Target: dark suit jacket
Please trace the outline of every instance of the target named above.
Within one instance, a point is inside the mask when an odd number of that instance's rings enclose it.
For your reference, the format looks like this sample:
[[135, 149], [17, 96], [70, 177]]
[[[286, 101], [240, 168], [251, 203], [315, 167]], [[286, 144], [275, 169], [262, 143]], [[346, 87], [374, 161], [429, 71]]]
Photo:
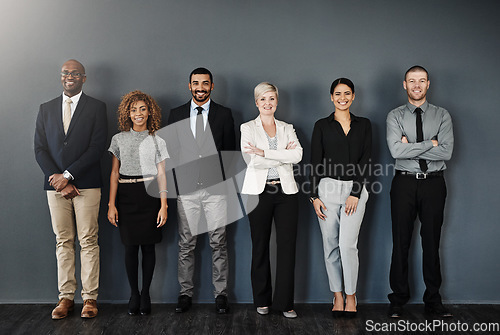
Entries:
[[206, 188], [221, 182], [225, 179], [220, 151], [234, 151], [236, 146], [235, 140], [234, 121], [230, 109], [211, 101], [208, 117], [208, 122], [205, 132], [205, 139], [202, 146], [198, 146], [195, 138], [192, 133], [189, 120], [190, 116], [190, 108], [191, 100], [188, 103], [171, 110], [168, 121], [168, 128], [167, 145], [169, 148], [169, 153], [176, 167], [175, 172], [178, 194], [186, 194], [201, 188]]
[[64, 134], [62, 118], [62, 95], [41, 105], [37, 116], [34, 144], [36, 159], [45, 175], [44, 190], [53, 190], [48, 181], [49, 176], [55, 173], [61, 173], [68, 169], [75, 179], [70, 182], [80, 189], [93, 188], [98, 188], [102, 186], [102, 182], [100, 166], [100, 159], [106, 147], [107, 139], [107, 116], [105, 103], [82, 93], [66, 135]]

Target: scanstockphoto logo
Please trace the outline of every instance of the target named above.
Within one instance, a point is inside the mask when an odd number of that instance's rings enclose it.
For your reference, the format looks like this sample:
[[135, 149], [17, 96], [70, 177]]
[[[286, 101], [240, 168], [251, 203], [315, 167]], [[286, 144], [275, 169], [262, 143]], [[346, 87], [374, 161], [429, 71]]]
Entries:
[[[149, 137], [140, 144], [139, 153], [143, 175], [151, 174], [151, 157], [160, 156], [161, 139], [165, 141], [169, 157], [166, 161], [165, 167], [167, 179], [168, 198], [180, 198], [182, 204], [191, 204], [190, 208], [179, 208], [181, 215], [185, 215], [193, 235], [201, 234], [227, 224], [237, 221], [255, 209], [258, 203], [258, 196], [241, 194], [247, 166], [240, 151], [217, 151], [209, 124], [206, 125], [204, 141], [199, 144], [193, 135], [190, 124], [190, 119], [185, 119], [163, 128], [156, 132], [156, 141]], [[319, 175], [335, 175], [352, 176], [356, 175], [356, 166], [342, 166], [324, 162], [315, 166], [305, 163], [294, 165], [294, 173], [300, 192], [308, 194], [313, 186], [309, 178], [312, 173]], [[395, 172], [394, 164], [377, 164], [369, 163], [362, 172], [372, 182], [364, 184], [370, 194], [378, 194], [383, 192], [383, 185], [378, 179], [382, 176], [393, 176]], [[153, 180], [145, 183], [149, 196], [159, 197], [157, 182]], [[335, 193], [336, 189], [328, 189], [325, 191]], [[358, 184], [354, 183], [352, 187], [362, 187]], [[280, 189], [275, 187], [276, 192]]]

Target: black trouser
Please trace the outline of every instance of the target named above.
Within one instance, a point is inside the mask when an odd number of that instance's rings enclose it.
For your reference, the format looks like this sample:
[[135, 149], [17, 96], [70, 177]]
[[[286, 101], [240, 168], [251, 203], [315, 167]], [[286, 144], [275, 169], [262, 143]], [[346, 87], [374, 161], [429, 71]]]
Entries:
[[421, 224], [420, 232], [423, 252], [423, 275], [426, 288], [423, 299], [426, 304], [441, 303], [441, 298], [439, 291], [442, 281], [440, 268], [439, 247], [444, 208], [447, 191], [444, 176], [435, 176], [422, 180], [417, 180], [415, 176], [397, 175], [393, 179], [390, 195], [391, 199], [391, 207], [393, 242], [393, 249], [390, 273], [390, 285], [393, 292], [388, 297], [392, 304], [402, 305], [407, 303], [410, 297], [410, 290], [408, 280], [408, 256], [415, 220], [418, 214]]
[[[271, 306], [282, 311], [288, 311], [294, 309], [294, 279], [296, 244], [298, 216], [298, 194], [292, 194], [288, 195], [284, 193], [279, 185], [268, 185], [259, 196], [259, 202], [256, 208], [248, 214], [250, 223], [252, 243], [252, 256], [251, 275], [254, 303], [257, 307]], [[272, 296], [271, 273], [269, 247], [273, 217], [275, 222], [276, 232], [277, 254], [276, 278], [274, 294], [274, 300]]]

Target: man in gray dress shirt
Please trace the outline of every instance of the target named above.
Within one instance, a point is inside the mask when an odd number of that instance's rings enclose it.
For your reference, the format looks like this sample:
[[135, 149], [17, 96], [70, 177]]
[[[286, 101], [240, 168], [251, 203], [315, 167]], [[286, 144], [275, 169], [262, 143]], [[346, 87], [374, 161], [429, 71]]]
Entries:
[[442, 283], [439, 254], [439, 247], [444, 208], [447, 191], [444, 176], [445, 162], [451, 158], [454, 142], [451, 116], [446, 110], [428, 103], [426, 99], [426, 94], [430, 84], [427, 70], [420, 66], [413, 66], [406, 72], [403, 86], [407, 93], [408, 103], [393, 110], [387, 115], [387, 141], [391, 154], [396, 161], [396, 173], [393, 180], [390, 193], [393, 241], [393, 249], [390, 276], [390, 285], [393, 292], [388, 296], [391, 303], [388, 313], [389, 317], [396, 318], [401, 317], [403, 312], [402, 306], [410, 300], [410, 290], [408, 280], [408, 255], [414, 224], [417, 214], [421, 222], [421, 232], [423, 255], [423, 275], [426, 288], [423, 299], [426, 313], [440, 317], [451, 317], [452, 315], [442, 304], [439, 290]]

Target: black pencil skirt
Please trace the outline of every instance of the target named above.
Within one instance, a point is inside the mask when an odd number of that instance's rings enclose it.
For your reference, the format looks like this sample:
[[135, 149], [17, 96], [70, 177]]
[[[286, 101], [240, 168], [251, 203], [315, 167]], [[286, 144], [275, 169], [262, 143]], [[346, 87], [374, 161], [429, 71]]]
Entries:
[[[157, 216], [162, 203], [159, 198], [149, 195], [144, 182], [136, 183], [119, 183], [117, 197], [118, 221], [118, 225], [122, 242], [125, 245], [138, 245], [159, 243], [162, 238], [162, 229], [157, 227]], [[157, 180], [147, 181], [150, 194], [157, 195], [158, 191]], [[138, 178], [142, 178], [142, 176], [119, 176], [123, 179]]]

